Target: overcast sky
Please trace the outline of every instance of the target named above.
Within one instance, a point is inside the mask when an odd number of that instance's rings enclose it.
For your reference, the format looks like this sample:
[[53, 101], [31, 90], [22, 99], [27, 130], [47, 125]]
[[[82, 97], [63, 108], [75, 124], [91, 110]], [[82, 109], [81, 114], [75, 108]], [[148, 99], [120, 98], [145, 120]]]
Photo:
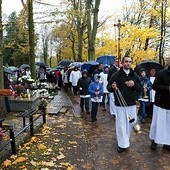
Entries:
[[[108, 12], [110, 14], [115, 13], [115, 11], [120, 10], [122, 6], [123, 2], [127, 1], [125, 0], [101, 0], [100, 10], [104, 12]], [[15, 10], [15, 11], [19, 12], [22, 8], [21, 0], [2, 0], [2, 9], [3, 13], [7, 14], [8, 15]], [[60, 2], [58, 0], [43, 0], [45, 1], [49, 3], [50, 3], [50, 1], [53, 3], [55, 3]]]

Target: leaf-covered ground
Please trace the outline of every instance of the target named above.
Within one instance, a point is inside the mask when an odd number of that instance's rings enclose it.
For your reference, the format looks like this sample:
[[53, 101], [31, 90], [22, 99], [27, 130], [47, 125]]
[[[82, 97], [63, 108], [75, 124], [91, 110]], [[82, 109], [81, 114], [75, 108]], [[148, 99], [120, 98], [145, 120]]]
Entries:
[[121, 170], [128, 170], [126, 169], [134, 170], [138, 169], [141, 170], [145, 169], [148, 170], [152, 169], [159, 170], [161, 169], [170, 170], [170, 152], [164, 150], [160, 144], [156, 151], [151, 151], [150, 148], [149, 131], [151, 119], [147, 119], [146, 124], [142, 124], [142, 134], [136, 134], [132, 131], [131, 146], [126, 152], [119, 154], [116, 149], [115, 120], [109, 113], [108, 109], [104, 112], [100, 106], [96, 122], [90, 122], [90, 116], [85, 113], [80, 114], [79, 101], [79, 96], [70, 96], [73, 103], [75, 116], [69, 111], [65, 114], [60, 114], [53, 116], [47, 116], [47, 124], [45, 125], [35, 133], [35, 136], [26, 141], [25, 144], [20, 147], [17, 155], [13, 155], [1, 164], [0, 169], [5, 170], [20, 170], [18, 169], [27, 170]]
[[79, 169], [78, 167], [82, 166], [86, 166], [86, 146], [84, 136], [81, 126], [81, 123], [74, 117], [72, 113], [68, 112], [59, 116], [47, 116], [47, 124], [42, 127], [38, 133], [22, 146], [20, 147], [17, 155], [13, 155], [8, 159], [1, 164], [1, 169], [10, 169], [37, 170], [41, 169], [42, 170], [49, 170], [47, 169], [55, 170], [53, 169], [59, 170], [63, 170], [67, 169], [70, 170]]

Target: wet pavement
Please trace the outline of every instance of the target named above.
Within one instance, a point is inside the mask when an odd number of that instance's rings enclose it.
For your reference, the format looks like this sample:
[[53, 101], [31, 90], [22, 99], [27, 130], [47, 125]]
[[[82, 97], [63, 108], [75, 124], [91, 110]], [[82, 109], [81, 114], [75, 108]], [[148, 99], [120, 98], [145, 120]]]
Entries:
[[[163, 149], [161, 145], [158, 145], [157, 151], [150, 150], [150, 146], [149, 131], [151, 119], [147, 119], [145, 124], [141, 124], [142, 132], [140, 135], [132, 132], [130, 148], [125, 152], [121, 153], [117, 153], [116, 146], [115, 123], [115, 119], [110, 115], [107, 107], [107, 111], [102, 111], [100, 106], [96, 122], [91, 122], [90, 115], [85, 113], [81, 114], [79, 104], [79, 96], [75, 96], [69, 93], [66, 95], [63, 91], [59, 91], [58, 95], [49, 103], [47, 111], [53, 114], [47, 115], [47, 125], [39, 130], [35, 135], [39, 142], [29, 144], [29, 149], [26, 147], [21, 147], [17, 156], [25, 156], [26, 158], [25, 162], [16, 163], [16, 156], [9, 159], [12, 163], [10, 166], [6, 166], [2, 162], [0, 169], [21, 169], [19, 166], [29, 170], [42, 169], [71, 170], [128, 170], [126, 169], [135, 170], [144, 170], [142, 169], [151, 170], [153, 169], [158, 170], [162, 169], [169, 170], [170, 168], [170, 152]], [[47, 147], [41, 151], [40, 150], [36, 151], [37, 147], [40, 143]], [[64, 108], [65, 112], [59, 112]], [[14, 122], [18, 122], [16, 118]]]
[[[91, 122], [90, 116], [85, 113], [83, 117], [79, 118], [82, 124], [84, 131], [87, 146], [88, 150], [88, 160], [91, 169], [99, 170], [126, 169], [135, 169], [133, 170], [139, 169], [143, 170], [144, 169], [170, 169], [170, 152], [163, 149], [161, 145], [158, 145], [157, 151], [152, 151], [150, 148], [149, 132], [151, 120], [150, 118], [147, 119], [145, 124], [140, 124], [142, 131], [141, 135], [134, 132], [132, 132], [131, 141], [131, 145], [129, 149], [125, 152], [121, 153], [117, 153], [116, 145], [117, 145], [116, 139], [115, 126], [115, 119], [110, 115], [108, 105], [107, 107], [107, 111], [103, 111], [99, 105], [99, 111], [97, 117], [98, 120], [95, 122]], [[79, 97], [70, 96], [72, 100], [74, 107], [74, 112], [78, 114], [79, 112], [79, 117], [81, 117], [79, 103]]]

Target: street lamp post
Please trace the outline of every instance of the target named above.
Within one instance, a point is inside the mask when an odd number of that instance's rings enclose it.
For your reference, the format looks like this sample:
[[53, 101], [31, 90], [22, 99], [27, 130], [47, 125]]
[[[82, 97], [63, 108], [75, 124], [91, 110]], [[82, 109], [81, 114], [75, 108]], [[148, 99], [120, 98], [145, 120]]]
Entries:
[[118, 28], [118, 45], [117, 52], [118, 62], [118, 66], [119, 68], [119, 64], [121, 60], [120, 49], [120, 31], [121, 27], [122, 27], [126, 26], [123, 24], [122, 25], [120, 20], [119, 19], [117, 24], [114, 24], [114, 26]]

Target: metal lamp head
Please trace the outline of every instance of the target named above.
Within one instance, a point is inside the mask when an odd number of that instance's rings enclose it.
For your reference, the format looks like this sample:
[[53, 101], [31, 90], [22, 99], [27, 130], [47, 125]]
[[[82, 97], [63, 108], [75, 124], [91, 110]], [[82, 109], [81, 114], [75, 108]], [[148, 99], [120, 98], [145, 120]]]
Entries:
[[139, 124], [135, 124], [133, 128], [134, 132], [138, 134], [142, 133], [141, 132], [141, 128]]

